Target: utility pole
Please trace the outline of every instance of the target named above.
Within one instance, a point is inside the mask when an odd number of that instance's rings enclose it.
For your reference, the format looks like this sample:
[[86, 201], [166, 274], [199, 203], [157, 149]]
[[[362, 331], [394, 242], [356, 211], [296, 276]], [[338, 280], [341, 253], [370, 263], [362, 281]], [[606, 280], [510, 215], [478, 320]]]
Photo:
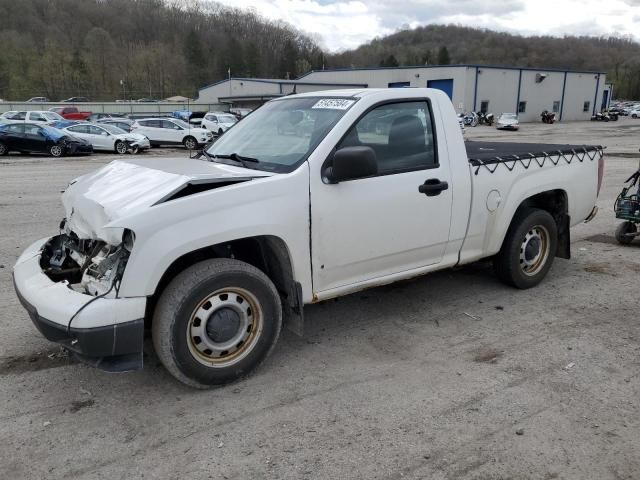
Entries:
[[124, 80], [122, 79], [119, 81], [123, 88], [123, 100], [126, 101], [126, 84]]

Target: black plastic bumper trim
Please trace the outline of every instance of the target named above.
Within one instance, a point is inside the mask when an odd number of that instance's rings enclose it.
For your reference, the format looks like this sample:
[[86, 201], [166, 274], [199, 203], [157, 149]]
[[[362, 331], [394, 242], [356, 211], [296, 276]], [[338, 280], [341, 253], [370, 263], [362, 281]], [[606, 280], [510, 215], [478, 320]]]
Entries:
[[[14, 278], [14, 288], [20, 302], [27, 311], [32, 321], [40, 333], [49, 340], [58, 343], [72, 352], [81, 360], [97, 367], [110, 371], [132, 370], [131, 358], [140, 359], [138, 368], [142, 367], [142, 358], [144, 331], [144, 318], [138, 319], [132, 321], [105, 326], [90, 328], [72, 328], [68, 331], [66, 326], [51, 321], [39, 315], [36, 308], [24, 299], [16, 287]], [[122, 364], [122, 368], [118, 368], [118, 364]]]

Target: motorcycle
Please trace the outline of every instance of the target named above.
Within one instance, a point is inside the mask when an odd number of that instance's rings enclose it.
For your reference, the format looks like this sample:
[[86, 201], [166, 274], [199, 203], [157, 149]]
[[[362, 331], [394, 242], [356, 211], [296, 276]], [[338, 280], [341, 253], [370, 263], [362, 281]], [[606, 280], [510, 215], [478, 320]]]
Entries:
[[462, 114], [458, 115], [463, 119], [463, 122], [465, 126], [470, 126], [475, 127], [479, 124], [479, 119], [478, 115], [474, 112], [470, 112]]
[[541, 118], [543, 123], [549, 124], [553, 124], [555, 121], [555, 114], [556, 113], [545, 110], [541, 113]]
[[494, 114], [490, 113], [483, 112], [479, 112], [478, 114], [479, 124], [484, 125], [492, 126], [492, 125], [494, 121]]

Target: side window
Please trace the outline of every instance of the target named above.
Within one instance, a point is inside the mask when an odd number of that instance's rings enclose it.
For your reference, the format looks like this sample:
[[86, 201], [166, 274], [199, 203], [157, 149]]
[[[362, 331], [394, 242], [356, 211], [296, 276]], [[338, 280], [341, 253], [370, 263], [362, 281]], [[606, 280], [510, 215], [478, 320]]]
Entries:
[[526, 111], [526, 101], [520, 101], [518, 107], [518, 113], [525, 113]]
[[179, 126], [170, 121], [166, 120], [162, 120], [162, 128], [169, 129], [180, 130], [183, 129]]
[[435, 139], [430, 106], [426, 101], [415, 101], [382, 105], [370, 111], [350, 130], [337, 147], [338, 149], [350, 146], [367, 146], [372, 148], [376, 154], [379, 174], [383, 175], [423, 169], [437, 166]]
[[45, 122], [47, 121], [44, 116], [40, 113], [36, 112], [31, 112], [29, 115], [29, 120], [32, 121], [36, 121]]
[[69, 131], [76, 133], [84, 134], [88, 134], [89, 130], [88, 126], [84, 125], [77, 125], [72, 127], [68, 128]]
[[8, 131], [15, 134], [15, 133], [19, 134], [24, 133], [24, 125], [22, 124], [11, 124], [6, 127], [6, 131]]
[[93, 135], [99, 135], [106, 136], [109, 134], [103, 129], [92, 125], [87, 127], [89, 128], [89, 133]]
[[25, 125], [25, 134], [30, 135], [37, 135], [39, 134], [41, 129], [39, 126], [35, 125]]
[[25, 120], [26, 118], [26, 112], [17, 112], [7, 118], [14, 120]]

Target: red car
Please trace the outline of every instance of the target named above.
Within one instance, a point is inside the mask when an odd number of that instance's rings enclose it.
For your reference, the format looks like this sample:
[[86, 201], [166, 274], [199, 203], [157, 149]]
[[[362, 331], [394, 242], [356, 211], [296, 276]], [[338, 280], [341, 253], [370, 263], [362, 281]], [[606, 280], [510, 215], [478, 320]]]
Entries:
[[54, 107], [49, 109], [49, 110], [59, 114], [64, 118], [68, 120], [86, 120], [93, 112], [83, 112], [79, 111], [77, 107]]

